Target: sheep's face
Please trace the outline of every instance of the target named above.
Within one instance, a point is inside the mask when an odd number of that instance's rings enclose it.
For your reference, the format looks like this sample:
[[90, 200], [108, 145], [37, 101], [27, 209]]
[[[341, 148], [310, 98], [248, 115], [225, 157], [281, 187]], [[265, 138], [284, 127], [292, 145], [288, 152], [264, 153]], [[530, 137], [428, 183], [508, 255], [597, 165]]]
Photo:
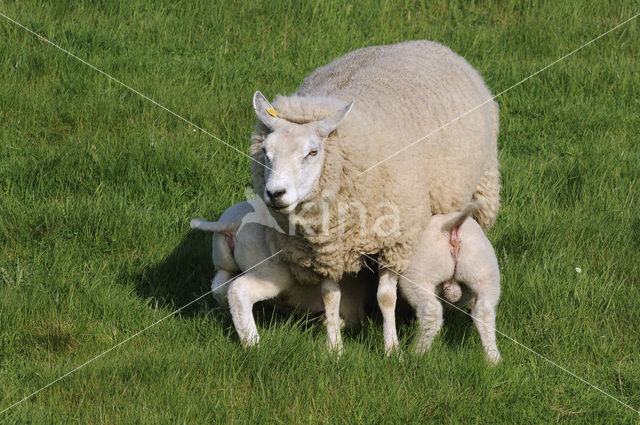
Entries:
[[300, 204], [308, 200], [314, 195], [324, 166], [325, 152], [324, 143], [327, 138], [342, 122], [352, 107], [353, 101], [324, 119], [304, 124], [296, 124], [277, 117], [277, 113], [260, 92], [256, 92], [254, 96], [254, 108], [258, 117], [272, 132], [265, 139], [262, 144], [264, 164], [265, 189], [262, 195], [267, 205], [278, 212], [287, 214], [291, 212]]
[[297, 205], [311, 198], [317, 186], [323, 169], [325, 154], [323, 143], [324, 139], [304, 125], [293, 124], [289, 124], [277, 129], [266, 138], [262, 145], [265, 163], [265, 188], [263, 197], [268, 205], [279, 212], [288, 213], [294, 210]]

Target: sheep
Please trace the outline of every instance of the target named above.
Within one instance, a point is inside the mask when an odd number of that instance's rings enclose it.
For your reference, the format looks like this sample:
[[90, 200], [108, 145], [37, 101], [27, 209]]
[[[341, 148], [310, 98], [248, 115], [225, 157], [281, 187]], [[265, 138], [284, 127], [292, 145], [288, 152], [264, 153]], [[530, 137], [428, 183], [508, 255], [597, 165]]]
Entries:
[[[266, 245], [264, 229], [270, 224], [264, 213], [267, 207], [261, 207], [260, 200], [235, 204], [225, 211], [217, 222], [212, 222], [201, 219], [193, 219], [190, 224], [191, 228], [205, 231], [214, 232], [212, 240], [212, 258], [216, 271], [211, 287], [213, 296], [222, 307], [229, 307], [232, 312], [233, 321], [241, 341], [247, 346], [258, 342], [259, 337], [251, 309], [256, 298], [265, 299], [278, 296], [275, 300], [276, 307], [280, 309], [295, 309], [311, 313], [322, 313], [325, 308], [320, 286], [306, 287], [293, 283], [277, 295], [273, 290], [271, 284], [249, 279], [235, 278], [239, 273], [253, 269], [256, 264], [263, 263], [256, 267], [262, 270], [268, 270], [269, 276], [273, 281], [294, 282], [287, 267], [272, 259], [265, 261], [270, 255]], [[361, 272], [357, 277], [346, 276], [341, 282], [342, 296], [336, 300], [339, 310], [338, 317], [328, 316], [326, 325], [340, 327], [344, 324], [353, 328], [363, 321], [372, 293], [368, 280], [374, 276]], [[342, 352], [342, 341], [332, 339], [327, 342], [340, 353]], [[326, 301], [330, 312], [336, 310], [330, 299]]]
[[384, 267], [380, 268], [377, 297], [383, 316], [385, 350], [391, 353], [397, 346], [394, 312], [396, 298], [397, 274], [406, 270], [418, 240], [431, 215], [455, 212], [472, 199], [483, 200], [483, 207], [473, 213], [482, 228], [489, 228], [494, 222], [499, 206], [499, 178], [497, 152], [498, 108], [480, 75], [462, 58], [443, 45], [428, 41], [411, 41], [394, 45], [369, 47], [354, 51], [312, 72], [293, 96], [276, 96], [272, 104], [259, 92], [254, 93], [253, 104], [258, 120], [250, 148], [254, 190], [266, 203], [285, 232], [266, 229], [266, 238], [271, 254], [282, 250], [278, 256], [298, 282], [309, 285], [320, 284], [328, 297], [340, 292], [338, 283], [345, 274], [358, 272], [363, 266], [363, 255], [377, 254]]
[[[428, 350], [443, 321], [443, 311], [442, 304], [460, 309], [470, 308], [473, 321], [479, 333], [486, 357], [491, 363], [496, 364], [500, 361], [500, 355], [496, 344], [495, 327], [495, 309], [498, 303], [500, 294], [500, 276], [497, 259], [491, 244], [479, 224], [469, 216], [480, 207], [478, 201], [467, 204], [460, 212], [433, 216], [422, 235], [407, 270], [399, 278], [398, 284], [401, 292], [415, 310], [418, 321], [418, 334], [416, 338], [416, 353], [422, 353]], [[445, 284], [454, 289], [458, 285], [457, 281], [463, 283], [459, 298], [455, 304], [449, 304], [445, 293]]]

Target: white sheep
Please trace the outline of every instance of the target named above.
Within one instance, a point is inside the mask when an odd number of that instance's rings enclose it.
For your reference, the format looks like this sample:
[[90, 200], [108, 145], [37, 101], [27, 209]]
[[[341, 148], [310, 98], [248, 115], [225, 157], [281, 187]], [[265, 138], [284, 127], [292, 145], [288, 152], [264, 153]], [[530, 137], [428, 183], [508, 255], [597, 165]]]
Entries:
[[[280, 293], [276, 282], [294, 282], [287, 266], [273, 259], [263, 261], [271, 256], [267, 248], [264, 231], [269, 220], [260, 214], [259, 202], [243, 202], [233, 205], [223, 213], [217, 223], [198, 219], [191, 220], [191, 228], [205, 231], [214, 232], [212, 240], [212, 258], [216, 271], [211, 287], [213, 296], [221, 306], [228, 306], [233, 313], [232, 318], [241, 341], [247, 346], [258, 342], [259, 337], [252, 312], [253, 304], [259, 300], [264, 300], [276, 297], [275, 304], [279, 309], [295, 309], [311, 313], [322, 313], [326, 304], [329, 311], [326, 322], [328, 327], [334, 326], [341, 327], [344, 319], [347, 326], [359, 325], [364, 318], [367, 305], [371, 300], [371, 286], [369, 280], [374, 276], [363, 273], [355, 277], [346, 276], [341, 282], [342, 297], [323, 300], [320, 286], [308, 287], [293, 283]], [[267, 276], [266, 280], [246, 279], [233, 279], [239, 274], [247, 270]], [[328, 344], [342, 352], [342, 340], [328, 340]], [[336, 310], [340, 311], [337, 316], [332, 315]]]
[[[394, 312], [397, 280], [395, 273], [406, 270], [418, 240], [431, 215], [455, 212], [472, 199], [483, 200], [483, 206], [474, 215], [483, 228], [491, 227], [499, 207], [499, 178], [497, 154], [498, 109], [481, 77], [469, 63], [446, 47], [430, 41], [412, 41], [394, 45], [369, 47], [352, 52], [314, 71], [293, 96], [277, 96], [272, 105], [258, 91], [254, 96], [254, 108], [259, 120], [250, 148], [254, 189], [270, 207], [282, 228], [295, 231], [278, 232], [267, 228], [266, 238], [271, 254], [283, 250], [278, 258], [286, 264], [297, 281], [306, 284], [321, 284], [326, 295], [339, 296], [339, 282], [345, 274], [358, 272], [363, 266], [362, 253], [375, 254], [386, 267], [380, 269], [378, 298], [384, 321], [385, 348], [388, 353], [397, 346]], [[250, 272], [244, 279], [261, 279]], [[288, 284], [279, 283], [281, 291]]]
[[470, 308], [473, 321], [478, 330], [487, 359], [496, 365], [501, 359], [496, 343], [495, 328], [495, 311], [500, 295], [500, 276], [497, 259], [491, 244], [477, 222], [471, 218], [467, 219], [479, 207], [476, 201], [465, 206], [461, 212], [433, 216], [421, 237], [409, 266], [398, 281], [401, 292], [416, 312], [419, 330], [416, 339], [416, 352], [421, 353], [428, 350], [443, 321], [443, 305], [448, 306], [447, 302], [442, 303], [439, 298], [446, 297], [446, 287], [455, 288], [458, 282], [463, 284], [460, 298], [455, 305], [459, 309]]

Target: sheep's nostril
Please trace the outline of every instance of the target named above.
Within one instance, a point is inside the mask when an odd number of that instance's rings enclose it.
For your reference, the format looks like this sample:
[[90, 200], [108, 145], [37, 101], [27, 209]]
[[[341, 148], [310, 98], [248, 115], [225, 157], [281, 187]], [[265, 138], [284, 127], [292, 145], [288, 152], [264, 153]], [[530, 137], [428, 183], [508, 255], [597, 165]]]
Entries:
[[285, 189], [281, 189], [281, 190], [272, 191], [268, 190], [266, 191], [268, 196], [272, 202], [275, 202], [276, 201], [284, 195], [286, 191]]

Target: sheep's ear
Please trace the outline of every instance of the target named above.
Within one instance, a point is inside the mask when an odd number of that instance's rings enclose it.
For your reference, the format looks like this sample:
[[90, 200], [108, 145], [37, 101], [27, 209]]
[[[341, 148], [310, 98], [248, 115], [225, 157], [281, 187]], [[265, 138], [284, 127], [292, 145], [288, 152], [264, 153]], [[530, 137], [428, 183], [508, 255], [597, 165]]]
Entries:
[[342, 108], [338, 110], [326, 118], [322, 120], [317, 122], [315, 126], [315, 130], [320, 137], [325, 138], [331, 133], [336, 130], [346, 117], [350, 111], [354, 103], [353, 99], [349, 104]]
[[256, 91], [253, 97], [253, 106], [256, 114], [259, 120], [271, 130], [273, 131], [275, 127], [278, 120], [277, 115], [275, 109], [268, 101], [260, 91]]

